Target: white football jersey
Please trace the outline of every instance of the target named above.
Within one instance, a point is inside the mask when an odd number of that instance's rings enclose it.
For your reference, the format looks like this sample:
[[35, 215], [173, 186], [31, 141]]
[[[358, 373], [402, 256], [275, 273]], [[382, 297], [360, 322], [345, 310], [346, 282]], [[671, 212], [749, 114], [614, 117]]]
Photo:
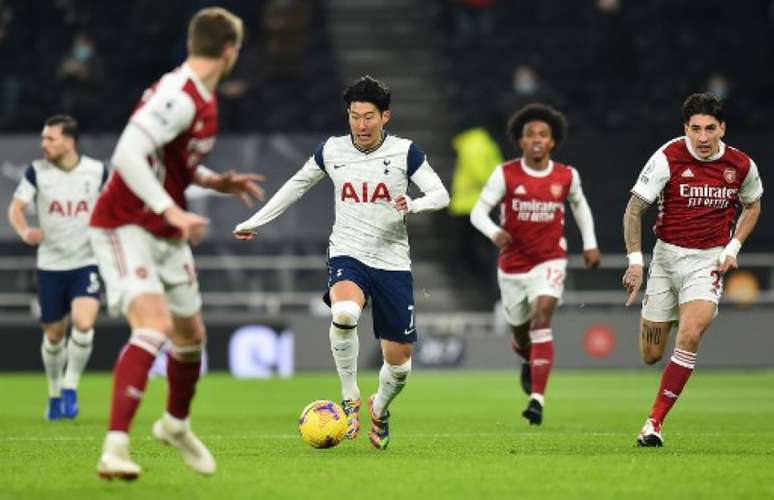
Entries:
[[45, 160], [35, 160], [27, 168], [13, 196], [29, 205], [34, 201], [38, 219], [44, 238], [37, 251], [37, 268], [44, 270], [69, 270], [96, 264], [87, 233], [91, 212], [98, 195], [108, 176], [108, 170], [102, 162], [82, 155], [78, 164], [71, 171], [66, 171]]
[[311, 160], [330, 177], [334, 185], [335, 219], [329, 245], [329, 257], [350, 256], [371, 267], [387, 270], [409, 270], [411, 263], [405, 217], [392, 206], [397, 195], [406, 194], [411, 176], [422, 166], [427, 164], [425, 154], [409, 140], [387, 135], [379, 148], [370, 153], [363, 153], [354, 146], [351, 137], [348, 135], [329, 139], [318, 148]]

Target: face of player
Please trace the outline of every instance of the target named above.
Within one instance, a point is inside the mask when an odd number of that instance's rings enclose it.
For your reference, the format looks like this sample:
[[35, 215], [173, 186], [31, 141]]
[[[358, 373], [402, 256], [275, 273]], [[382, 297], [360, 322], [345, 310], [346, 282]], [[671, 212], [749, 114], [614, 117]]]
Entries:
[[373, 103], [367, 102], [352, 102], [349, 107], [349, 122], [352, 136], [356, 144], [363, 149], [368, 149], [378, 144], [381, 139], [384, 125], [390, 120], [390, 111], [386, 110], [382, 113]]
[[41, 135], [41, 148], [45, 159], [51, 163], [58, 164], [67, 155], [74, 151], [74, 142], [73, 138], [62, 134], [62, 129], [61, 125], [56, 125], [52, 126], [45, 126]]
[[532, 121], [525, 124], [519, 141], [519, 145], [524, 155], [530, 162], [532, 166], [537, 166], [547, 162], [549, 156], [555, 145], [550, 126], [546, 122], [540, 121]]
[[721, 139], [724, 137], [726, 128], [725, 123], [710, 115], [696, 114], [690, 117], [688, 123], [684, 124], [686, 136], [689, 138], [692, 147], [698, 156], [704, 159], [709, 158], [719, 152]]

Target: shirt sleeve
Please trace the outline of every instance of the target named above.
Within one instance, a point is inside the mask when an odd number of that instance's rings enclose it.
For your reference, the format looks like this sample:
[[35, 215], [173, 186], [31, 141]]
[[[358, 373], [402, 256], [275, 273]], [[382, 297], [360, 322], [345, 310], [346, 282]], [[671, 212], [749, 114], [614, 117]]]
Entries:
[[757, 166], [754, 161], [750, 160], [750, 166], [747, 175], [740, 188], [739, 197], [740, 201], [745, 204], [749, 204], [755, 202], [762, 196], [763, 192], [762, 183]]
[[320, 167], [313, 155], [295, 175], [288, 180], [262, 208], [247, 220], [237, 225], [234, 231], [253, 231], [258, 227], [264, 225], [277, 217], [298, 200], [312, 187], [326, 175], [324, 170]]
[[181, 133], [189, 128], [195, 116], [195, 105], [192, 98], [186, 93], [179, 89], [172, 91], [160, 90], [150, 96], [146, 102], [130, 117], [130, 122], [140, 128], [149, 138], [157, 148], [166, 145]]
[[502, 166], [498, 166], [492, 173], [482, 191], [476, 204], [472, 210], [470, 216], [470, 221], [473, 226], [490, 239], [492, 239], [497, 232], [501, 230], [501, 227], [494, 223], [490, 216], [491, 211], [497, 204], [501, 202], [505, 194], [505, 181]]
[[15, 191], [13, 196], [28, 205], [34, 198], [37, 192], [37, 186], [36, 173], [33, 165], [31, 164], [27, 166], [27, 167], [18, 186]]
[[572, 179], [568, 196], [568, 200], [575, 220], [581, 233], [584, 251], [597, 248], [598, 247], [595, 233], [593, 217], [590, 207], [584, 194], [582, 188], [579, 174], [576, 169], [572, 168]]
[[427, 162], [424, 158], [422, 163], [410, 177], [412, 181], [422, 192], [423, 196], [409, 201], [408, 206], [408, 212], [415, 213], [438, 210], [444, 208], [449, 205], [450, 199], [449, 194], [438, 175]]
[[657, 151], [648, 161], [645, 165], [640, 174], [637, 181], [631, 191], [634, 194], [645, 201], [651, 203], [658, 197], [670, 178], [670, 172], [668, 162], [662, 151]]

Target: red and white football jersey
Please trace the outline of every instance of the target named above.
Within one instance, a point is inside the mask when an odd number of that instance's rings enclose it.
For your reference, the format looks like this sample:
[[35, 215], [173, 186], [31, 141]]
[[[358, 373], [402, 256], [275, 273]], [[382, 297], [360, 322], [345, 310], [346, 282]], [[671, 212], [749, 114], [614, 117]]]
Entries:
[[719, 153], [704, 161], [693, 151], [688, 137], [680, 137], [670, 141], [660, 148], [647, 162], [631, 192], [650, 204], [659, 198], [659, 212], [654, 228], [655, 235], [664, 242], [686, 248], [703, 249], [725, 246], [731, 240], [738, 203], [750, 204], [760, 198], [763, 192], [761, 181], [756, 164], [744, 153], [721, 142]]
[[512, 236], [512, 244], [500, 252], [498, 266], [504, 273], [523, 273], [546, 261], [566, 257], [566, 244], [564, 233], [565, 202], [583, 196], [579, 176], [576, 170], [569, 166], [551, 161], [545, 170], [535, 170], [525, 165], [520, 158], [506, 162], [494, 171], [481, 194], [481, 198], [492, 205], [500, 204], [500, 226]]
[[[164, 188], [179, 207], [186, 209], [185, 190], [192, 181], [194, 172], [203, 159], [213, 148], [217, 131], [217, 98], [204, 85], [195, 73], [186, 64], [165, 75], [156, 83], [147, 89], [130, 119], [129, 124], [140, 128], [158, 147], [155, 154], [147, 156], [148, 167], [152, 169]], [[91, 219], [92, 227], [113, 228], [130, 224], [141, 226], [152, 234], [162, 238], [179, 238], [179, 231], [166, 223], [162, 216], [154, 213], [128, 187], [119, 173], [114, 171], [107, 186], [98, 200]]]

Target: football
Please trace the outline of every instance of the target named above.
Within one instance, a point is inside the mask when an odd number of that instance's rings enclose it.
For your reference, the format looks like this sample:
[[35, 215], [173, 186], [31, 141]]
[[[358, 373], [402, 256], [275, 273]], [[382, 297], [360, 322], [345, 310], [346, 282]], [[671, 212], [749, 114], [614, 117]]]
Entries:
[[303, 410], [299, 419], [299, 431], [304, 441], [314, 448], [330, 448], [340, 443], [344, 438], [348, 428], [346, 415], [341, 407], [331, 400], [317, 400], [307, 405]]

